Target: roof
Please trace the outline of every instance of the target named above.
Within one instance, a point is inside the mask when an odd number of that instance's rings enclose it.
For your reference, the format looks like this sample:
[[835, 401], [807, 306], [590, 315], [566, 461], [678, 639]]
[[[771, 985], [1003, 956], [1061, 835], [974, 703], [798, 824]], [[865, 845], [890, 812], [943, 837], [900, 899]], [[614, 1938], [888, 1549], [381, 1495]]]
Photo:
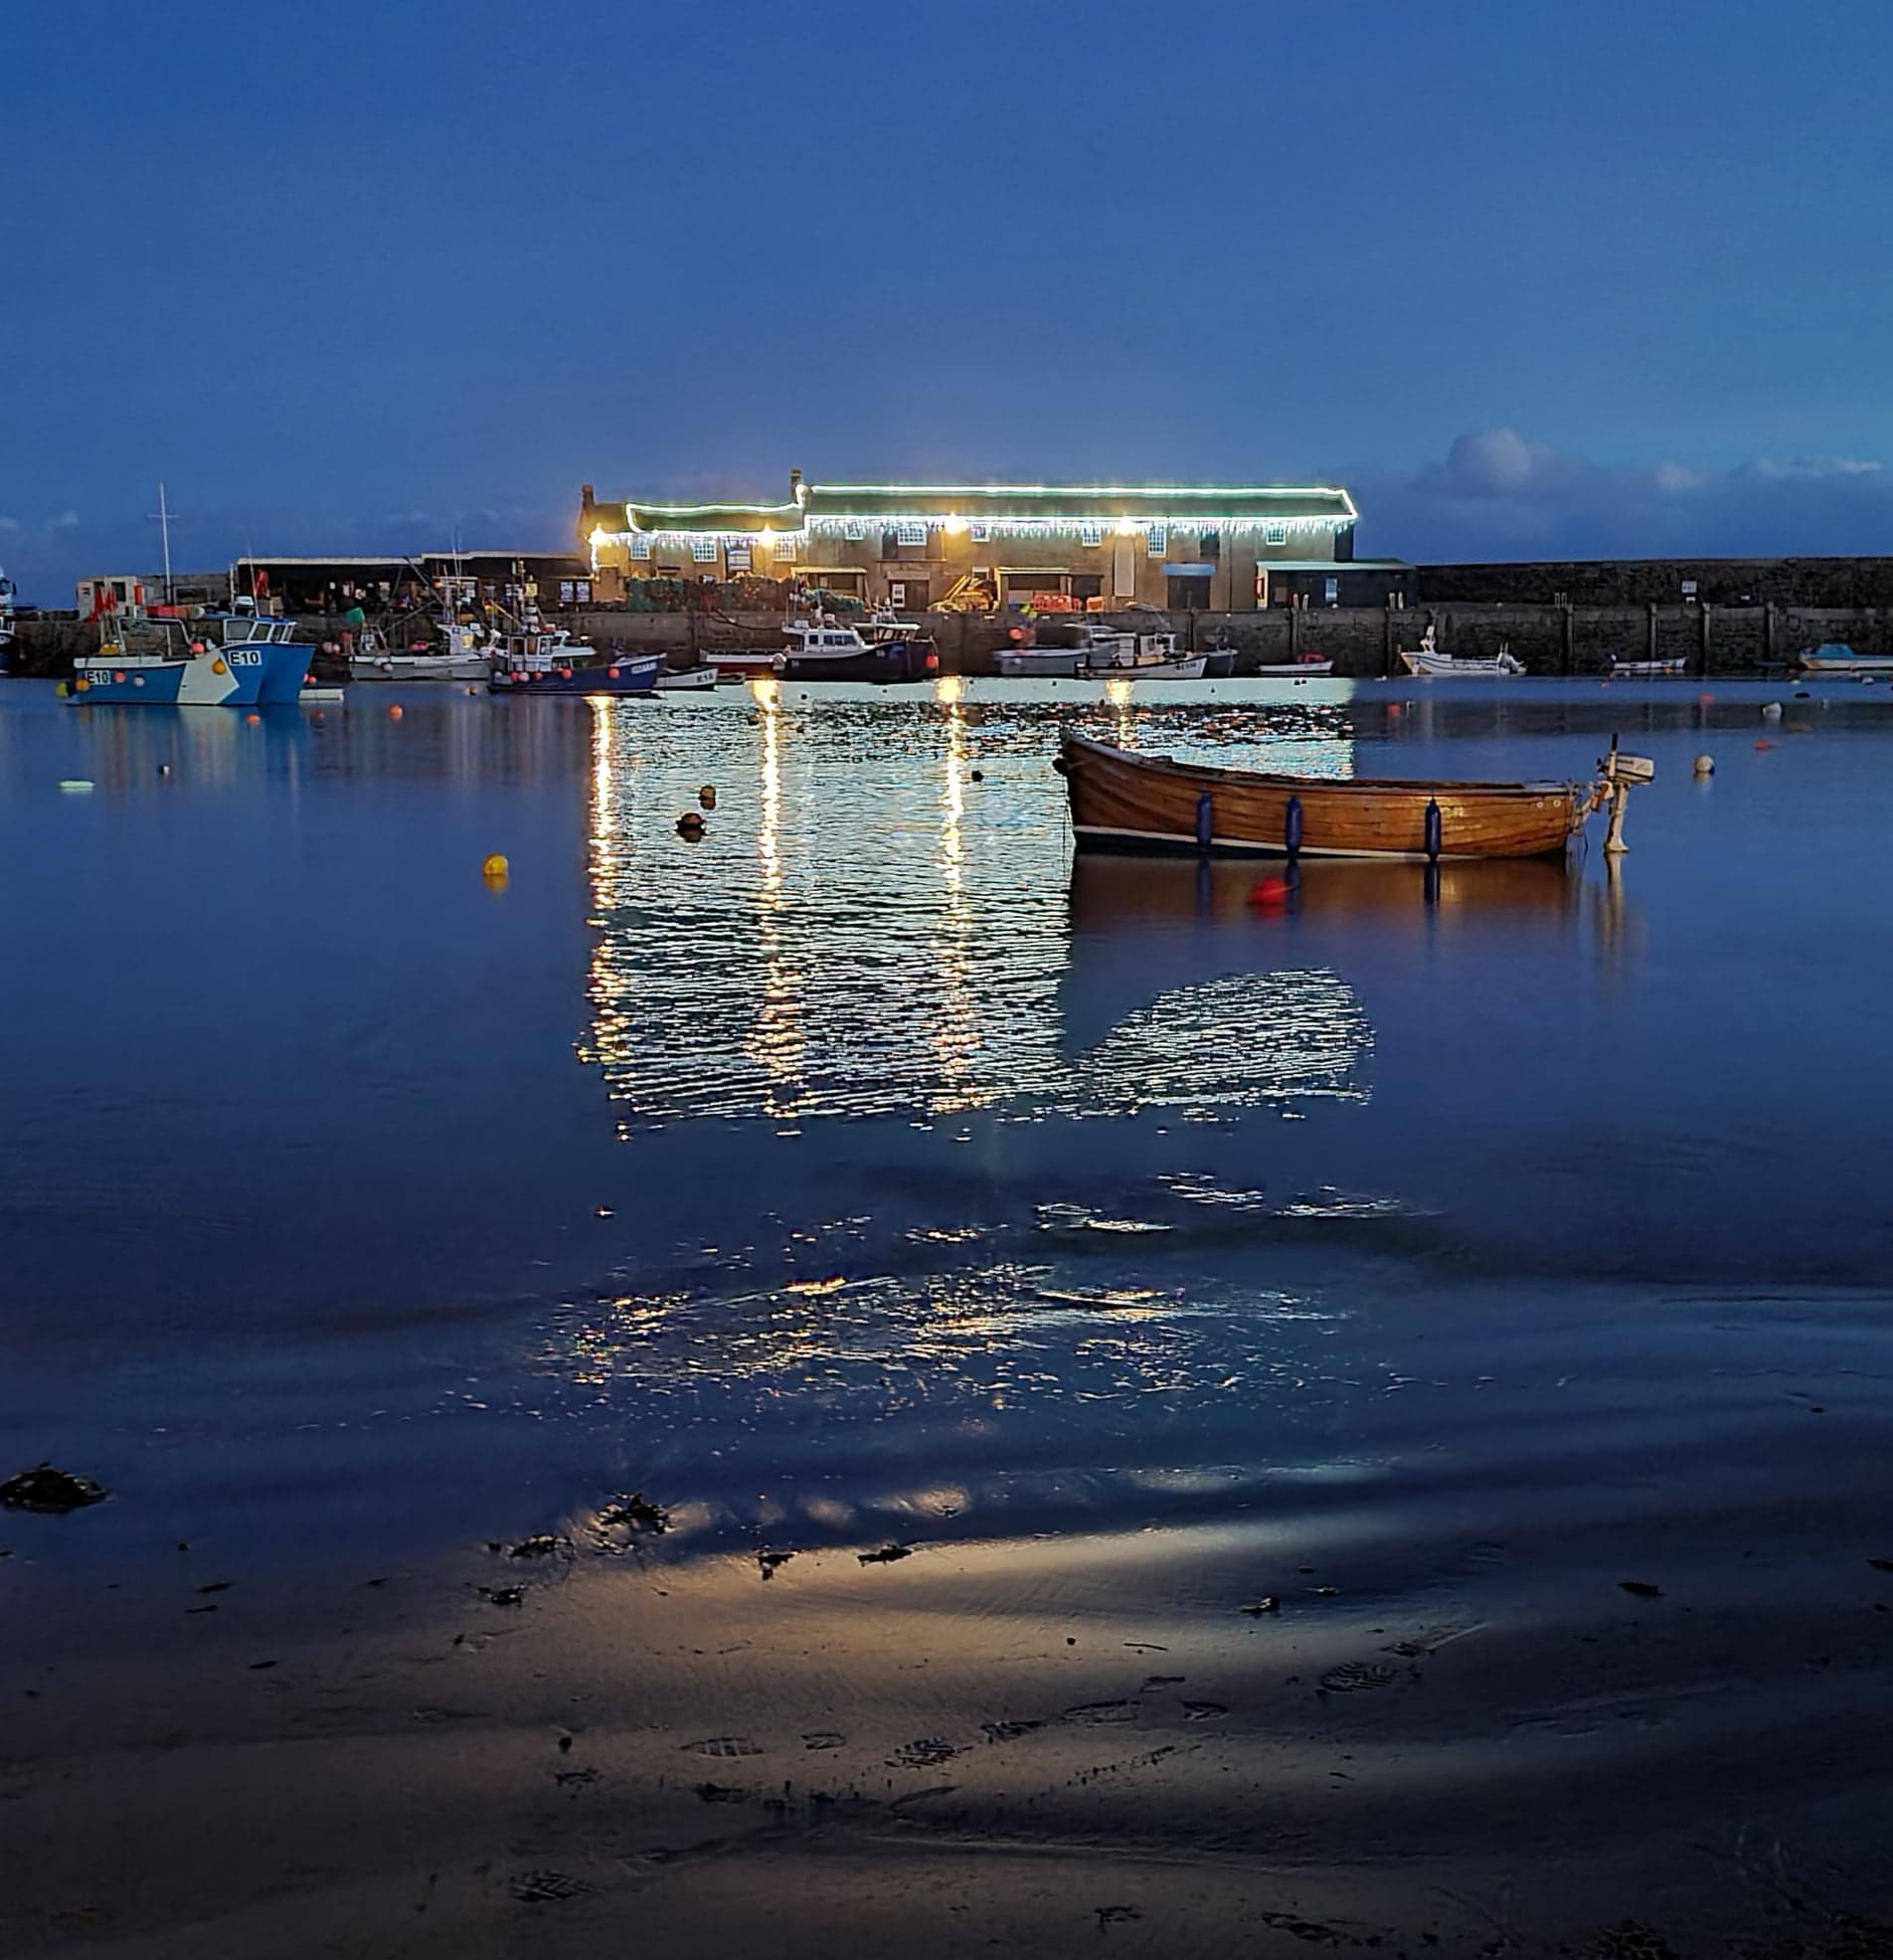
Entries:
[[800, 484], [797, 497], [784, 503], [745, 502], [674, 504], [635, 499], [585, 505], [580, 520], [583, 533], [620, 534], [627, 531], [736, 534], [801, 530], [806, 524], [848, 520], [952, 519], [1006, 523], [1096, 521], [1102, 524], [1169, 522], [1187, 528], [1225, 522], [1304, 521], [1341, 527], [1356, 521], [1357, 511], [1344, 487], [1247, 485], [848, 484]]
[[1258, 568], [1272, 572], [1318, 572], [1331, 575], [1337, 572], [1365, 572], [1410, 571], [1416, 569], [1410, 561], [1387, 558], [1340, 560], [1330, 559], [1287, 559], [1261, 558]]
[[572, 559], [575, 553], [537, 548], [526, 550], [496, 550], [464, 548], [363, 555], [312, 556], [250, 552], [241, 555], [233, 562], [249, 566], [318, 568], [413, 566], [421, 563], [449, 562], [455, 559], [484, 561], [491, 559], [524, 560]]
[[810, 484], [806, 493], [809, 516], [928, 516], [1024, 521], [1049, 518], [1152, 521], [1158, 518], [1199, 522], [1206, 516], [1250, 517], [1256, 520], [1313, 518], [1352, 522], [1357, 514], [1344, 489], [1321, 487], [1205, 485], [911, 485]]

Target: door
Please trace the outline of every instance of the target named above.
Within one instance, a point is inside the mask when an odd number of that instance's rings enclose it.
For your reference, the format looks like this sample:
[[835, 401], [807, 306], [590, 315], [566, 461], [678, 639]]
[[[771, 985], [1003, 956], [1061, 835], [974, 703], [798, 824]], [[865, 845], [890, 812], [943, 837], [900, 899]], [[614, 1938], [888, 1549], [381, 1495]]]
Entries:
[[1113, 567], [1113, 596], [1121, 599], [1134, 598], [1136, 587], [1136, 540], [1119, 537], [1114, 542]]

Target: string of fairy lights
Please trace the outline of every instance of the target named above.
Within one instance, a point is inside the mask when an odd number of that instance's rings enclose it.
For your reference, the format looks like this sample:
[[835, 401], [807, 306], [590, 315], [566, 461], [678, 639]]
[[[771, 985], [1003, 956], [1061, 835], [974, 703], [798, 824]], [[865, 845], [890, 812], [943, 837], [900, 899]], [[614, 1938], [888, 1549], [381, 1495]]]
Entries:
[[[807, 549], [816, 537], [861, 543], [891, 535], [900, 546], [926, 548], [939, 536], [973, 544], [1024, 538], [1074, 540], [1084, 549], [1141, 537], [1149, 556], [1164, 555], [1173, 531], [1260, 538], [1264, 546], [1287, 546], [1296, 534], [1334, 533], [1353, 525], [1358, 515], [1345, 490], [1320, 487], [1243, 490], [1245, 500], [1333, 498], [1338, 508], [1320, 513], [1191, 508], [1192, 500], [1230, 497], [1228, 489], [1185, 486], [1145, 489], [940, 485], [801, 485], [793, 502], [776, 506], [626, 504], [623, 528], [595, 527], [589, 536], [595, 570], [603, 549], [620, 548], [632, 562], [648, 560], [655, 548], [689, 553], [695, 562], [713, 562], [721, 553], [762, 554], [782, 562]], [[1041, 517], [977, 514], [979, 499], [1060, 496], [1160, 501], [1170, 508], [1148, 518], [1130, 510], [1109, 518], [1056, 513]], [[843, 499], [850, 495], [966, 500], [968, 511], [838, 510], [815, 513], [806, 506], [811, 495]], [[686, 524], [664, 524], [663, 519], [692, 519]]]

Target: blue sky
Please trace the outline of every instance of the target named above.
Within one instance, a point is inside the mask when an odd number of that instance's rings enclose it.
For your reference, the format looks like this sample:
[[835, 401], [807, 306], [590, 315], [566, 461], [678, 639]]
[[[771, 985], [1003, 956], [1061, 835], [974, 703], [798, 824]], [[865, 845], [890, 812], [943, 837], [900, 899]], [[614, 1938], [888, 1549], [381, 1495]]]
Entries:
[[609, 494], [781, 489], [791, 463], [812, 477], [1347, 481], [1362, 505], [1361, 551], [1415, 557], [1893, 549], [1893, 121], [1883, 108], [1893, 25], [1885, 0], [1821, 0], [1795, 13], [1742, 0], [1120, 3], [969, 0], [940, 9], [822, 0], [534, 8], [483, 0], [325, 0], [321, 8], [209, 0], [8, 0], [3, 39], [9, 104], [0, 163], [1, 557], [33, 598], [68, 604], [73, 576], [155, 564], [155, 481], [167, 479], [179, 564], [218, 565], [234, 552], [565, 544], [582, 481]]

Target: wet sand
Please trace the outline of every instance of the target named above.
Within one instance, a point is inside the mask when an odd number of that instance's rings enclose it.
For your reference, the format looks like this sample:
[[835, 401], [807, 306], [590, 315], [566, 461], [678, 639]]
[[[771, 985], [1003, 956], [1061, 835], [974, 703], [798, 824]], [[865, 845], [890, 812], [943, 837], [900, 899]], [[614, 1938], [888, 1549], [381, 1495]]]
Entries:
[[864, 1563], [855, 1549], [800, 1551], [764, 1580], [758, 1559], [577, 1544], [532, 1558], [478, 1550], [447, 1567], [326, 1580], [246, 1579], [195, 1549], [138, 1586], [62, 1588], [55, 1573], [1, 1566], [10, 1630], [0, 1770], [0, 1952], [92, 1951], [131, 1956], [715, 1953], [1074, 1951], [1302, 1953], [1875, 1954], [1890, 1866], [1871, 1818], [1888, 1816], [1893, 1714], [1880, 1691], [1893, 1647], [1893, 1577], [1862, 1559], [1816, 1559], [1776, 1608], [1701, 1573], [1641, 1598], [1582, 1551], [1556, 1573], [1521, 1574], [1507, 1544], [1447, 1535], [1321, 1551], [1281, 1522], [1250, 1518], [1221, 1527], [919, 1545], [899, 1561]]

